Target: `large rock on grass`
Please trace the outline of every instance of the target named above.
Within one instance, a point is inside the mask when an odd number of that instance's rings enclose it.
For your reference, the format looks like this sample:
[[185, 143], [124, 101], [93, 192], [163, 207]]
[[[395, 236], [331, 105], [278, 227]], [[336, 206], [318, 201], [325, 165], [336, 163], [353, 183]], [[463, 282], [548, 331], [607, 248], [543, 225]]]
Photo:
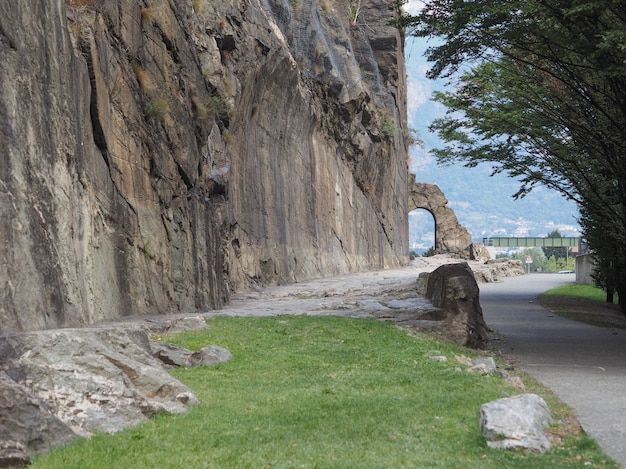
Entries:
[[54, 415], [51, 408], [44, 402], [32, 394], [28, 388], [19, 384], [9, 377], [4, 371], [0, 371], [0, 467], [10, 467], [23, 466], [29, 463], [31, 455], [47, 451], [54, 446], [66, 444], [77, 437], [76, 433]]
[[480, 410], [480, 426], [490, 448], [524, 448], [534, 451], [543, 453], [551, 448], [551, 443], [545, 435], [545, 429], [551, 424], [552, 418], [548, 406], [542, 398], [535, 394], [524, 394], [496, 400], [483, 405]]
[[186, 349], [175, 344], [170, 343], [168, 344], [152, 344], [153, 356], [157, 358], [167, 366], [188, 368], [192, 367], [214, 365], [230, 360], [233, 356], [227, 349], [214, 345], [202, 348], [201, 350], [194, 352]]
[[151, 342], [148, 333], [167, 333], [177, 330], [199, 329], [206, 327], [206, 322], [197, 317], [171, 317], [158, 321], [153, 318], [84, 329], [62, 329], [11, 334], [0, 336], [0, 467], [20, 467], [29, 463], [31, 456], [96, 432], [112, 433], [142, 422], [158, 412], [180, 413], [199, 401], [190, 389], [167, 372], [166, 367], [179, 366], [204, 366], [223, 362], [231, 358], [230, 351], [218, 346], [206, 346], [196, 353], [174, 345], [164, 345]]
[[[157, 412], [181, 412], [198, 400], [190, 389], [170, 375], [160, 361], [153, 357], [148, 337], [143, 330], [114, 327], [52, 330], [10, 335], [0, 339], [2, 377], [0, 397], [5, 397], [0, 412], [0, 435], [10, 435], [28, 448], [38, 450], [72, 438], [72, 432], [83, 437], [97, 432], [114, 432], [145, 420]], [[20, 405], [8, 405], [12, 399], [19, 399]], [[21, 420], [7, 416], [23, 416]]]

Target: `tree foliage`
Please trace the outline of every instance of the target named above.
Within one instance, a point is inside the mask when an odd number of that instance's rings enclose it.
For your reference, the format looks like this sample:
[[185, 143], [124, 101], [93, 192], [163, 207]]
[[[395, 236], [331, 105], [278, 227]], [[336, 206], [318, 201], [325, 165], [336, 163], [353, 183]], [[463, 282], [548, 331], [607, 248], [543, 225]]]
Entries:
[[[568, 257], [568, 247], [554, 247], [546, 246], [541, 248], [546, 256], [549, 260], [552, 256], [556, 259], [563, 259]], [[547, 234], [547, 238], [563, 238], [562, 234], [557, 229]]]
[[[532, 272], [540, 271], [543, 272], [557, 272], [565, 270], [575, 270], [575, 260], [573, 257], [565, 258], [557, 258], [553, 255], [548, 257], [543, 253], [543, 248], [534, 247], [532, 248], [527, 248], [510, 254], [506, 253], [497, 255], [497, 258], [509, 258], [521, 261], [525, 269]], [[532, 264], [526, 264], [527, 255], [532, 257]]]
[[462, 162], [471, 167], [486, 161], [492, 165], [494, 172], [504, 172], [522, 181], [517, 197], [523, 196], [539, 183], [554, 189], [578, 203], [581, 214], [581, 226], [589, 243], [600, 259], [599, 265], [613, 270], [602, 278], [616, 288], [620, 301], [626, 297], [626, 126], [626, 2], [614, 0], [474, 0], [431, 0], [417, 16], [402, 18], [412, 33], [421, 37], [438, 38], [438, 43], [427, 50], [428, 59], [433, 62], [429, 77], [447, 77], [454, 86], [450, 91], [436, 94], [435, 99], [447, 107], [446, 116], [433, 122], [432, 129], [438, 132], [446, 146], [434, 151], [441, 162]]
[[[546, 263], [546, 257], [543, 252], [541, 248], [537, 247], [532, 247], [517, 252], [511, 255], [512, 259], [521, 261], [526, 269], [531, 272], [534, 272], [543, 269]], [[529, 255], [532, 259], [532, 263], [528, 264], [525, 262]]]

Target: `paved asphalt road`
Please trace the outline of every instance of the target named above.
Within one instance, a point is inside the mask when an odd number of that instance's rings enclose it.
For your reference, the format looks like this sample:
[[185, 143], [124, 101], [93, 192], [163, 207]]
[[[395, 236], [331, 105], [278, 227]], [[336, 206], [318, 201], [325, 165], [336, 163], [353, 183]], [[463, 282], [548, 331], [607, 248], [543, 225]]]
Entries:
[[508, 278], [502, 282], [480, 285], [480, 300], [486, 322], [502, 338], [504, 355], [517, 367], [524, 370], [552, 389], [560, 398], [574, 409], [585, 431], [597, 440], [606, 453], [626, 467], [626, 330], [601, 328], [563, 319], [541, 308], [537, 301], [538, 294], [560, 284], [574, 282], [574, 274], [530, 274], [520, 277]]

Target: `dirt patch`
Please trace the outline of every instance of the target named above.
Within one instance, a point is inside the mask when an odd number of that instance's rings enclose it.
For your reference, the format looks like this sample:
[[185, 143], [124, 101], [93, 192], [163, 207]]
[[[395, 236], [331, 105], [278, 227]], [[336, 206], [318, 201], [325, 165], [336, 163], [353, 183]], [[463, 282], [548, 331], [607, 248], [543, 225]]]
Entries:
[[610, 304], [605, 302], [570, 296], [554, 295], [539, 295], [539, 303], [546, 309], [562, 317], [573, 320], [601, 327], [609, 328], [626, 329], [626, 315], [621, 313], [618, 305]]

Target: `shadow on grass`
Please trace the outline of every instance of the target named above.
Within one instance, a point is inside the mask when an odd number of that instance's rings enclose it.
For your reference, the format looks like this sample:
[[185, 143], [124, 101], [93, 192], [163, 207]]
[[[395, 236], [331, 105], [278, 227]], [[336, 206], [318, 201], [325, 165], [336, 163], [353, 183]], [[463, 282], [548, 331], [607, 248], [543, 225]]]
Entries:
[[626, 315], [622, 314], [618, 305], [596, 300], [566, 295], [550, 295], [542, 294], [538, 296], [540, 304], [546, 309], [562, 317], [596, 326], [608, 328], [626, 329]]

